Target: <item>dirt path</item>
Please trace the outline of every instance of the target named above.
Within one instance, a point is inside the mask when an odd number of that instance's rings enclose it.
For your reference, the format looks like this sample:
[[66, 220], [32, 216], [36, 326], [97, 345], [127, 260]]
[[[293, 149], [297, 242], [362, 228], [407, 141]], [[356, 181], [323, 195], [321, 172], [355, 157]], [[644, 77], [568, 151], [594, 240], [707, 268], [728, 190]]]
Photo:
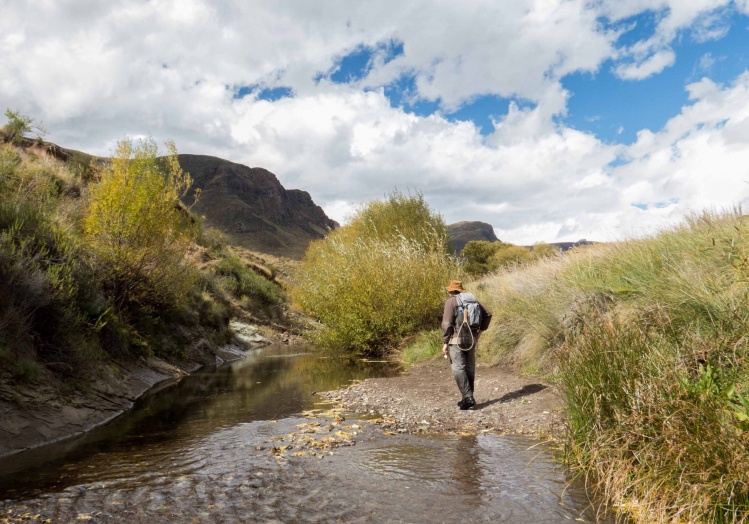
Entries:
[[449, 433], [472, 432], [490, 432], [530, 435], [543, 438], [551, 436], [558, 437], [564, 433], [564, 402], [555, 385], [530, 377], [518, 377], [494, 367], [477, 365], [475, 385], [475, 397], [477, 404], [474, 410], [460, 411], [455, 403], [461, 398], [448, 364], [441, 359], [417, 365], [401, 376], [391, 378], [369, 379], [340, 390], [324, 393], [324, 397], [358, 413], [378, 414], [387, 420], [383, 423], [394, 432], [406, 433], [431, 432]]

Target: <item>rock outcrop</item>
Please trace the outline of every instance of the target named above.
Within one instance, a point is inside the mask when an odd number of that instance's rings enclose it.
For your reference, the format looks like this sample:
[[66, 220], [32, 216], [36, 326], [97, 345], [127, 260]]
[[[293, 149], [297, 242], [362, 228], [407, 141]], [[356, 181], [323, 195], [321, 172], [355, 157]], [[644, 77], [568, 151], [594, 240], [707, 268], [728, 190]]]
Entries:
[[448, 231], [455, 253], [459, 254], [469, 241], [487, 241], [494, 242], [499, 240], [496, 236], [493, 228], [490, 224], [478, 221], [461, 221], [447, 226]]
[[[251, 250], [298, 259], [302, 257], [311, 241], [322, 238], [339, 224], [326, 216], [323, 210], [315, 204], [307, 192], [294, 189], [285, 189], [274, 174], [262, 168], [252, 168], [215, 157], [183, 154], [178, 156], [181, 167], [193, 177], [193, 189], [199, 188], [201, 192], [199, 200], [192, 208], [195, 213], [206, 216], [207, 224], [224, 232], [231, 242]], [[189, 206], [193, 200], [192, 192], [184, 199]]]

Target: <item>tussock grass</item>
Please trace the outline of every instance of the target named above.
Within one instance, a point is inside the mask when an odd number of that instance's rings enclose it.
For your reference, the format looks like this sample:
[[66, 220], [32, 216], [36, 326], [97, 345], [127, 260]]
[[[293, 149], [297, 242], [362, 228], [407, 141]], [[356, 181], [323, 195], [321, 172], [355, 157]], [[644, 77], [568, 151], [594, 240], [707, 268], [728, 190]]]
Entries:
[[262, 306], [279, 305], [285, 301], [285, 296], [282, 287], [252, 269], [232, 253], [227, 252], [220, 259], [215, 267], [216, 274], [222, 276], [221, 285], [226, 291], [238, 299], [246, 297], [256, 302]]
[[749, 515], [749, 436], [745, 422], [746, 408], [740, 403], [732, 370], [716, 370], [712, 364], [696, 363], [691, 351], [645, 325], [632, 325], [631, 321], [608, 318], [589, 322], [564, 353], [565, 364], [561, 376], [569, 407], [569, 433], [565, 455], [571, 465], [590, 480], [593, 487], [620, 508], [633, 512], [644, 522], [746, 522]]
[[[571, 258], [566, 257], [545, 258], [531, 265], [504, 269], [472, 286], [481, 301], [493, 314], [492, 324], [487, 332], [482, 335], [481, 358], [493, 364], [500, 363], [521, 372], [550, 372], [555, 369], [556, 363], [550, 350], [558, 345], [564, 336], [565, 320], [580, 298], [571, 289], [562, 283], [563, 272], [569, 267]], [[579, 293], [583, 298], [585, 293]]]
[[737, 210], [722, 213], [708, 212], [690, 217], [683, 224], [651, 238], [597, 246], [495, 274], [477, 284], [478, 297], [493, 313], [495, 318], [482, 346], [483, 359], [513, 365], [517, 369], [555, 375], [568, 399], [569, 432], [565, 448], [567, 462], [611, 503], [641, 522], [749, 522], [749, 326], [749, 218]]
[[0, 147], [0, 346], [5, 348], [0, 357], [0, 363], [12, 369], [13, 374], [20, 380], [31, 381], [40, 375], [37, 361], [67, 373], [76, 369], [82, 360], [96, 358], [99, 353], [93, 331], [96, 315], [97, 295], [92, 272], [84, 262], [80, 243], [71, 231], [71, 225], [60, 218], [57, 213], [61, 199], [59, 168], [51, 169], [48, 162], [39, 160], [10, 145]]

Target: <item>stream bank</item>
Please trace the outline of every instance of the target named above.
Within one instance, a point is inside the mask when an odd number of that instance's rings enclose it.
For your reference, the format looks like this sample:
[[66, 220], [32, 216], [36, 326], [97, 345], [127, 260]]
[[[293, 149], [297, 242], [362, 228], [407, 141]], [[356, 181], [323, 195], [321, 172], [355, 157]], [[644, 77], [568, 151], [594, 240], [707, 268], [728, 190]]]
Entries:
[[49, 381], [39, 381], [27, 384], [14, 383], [6, 377], [0, 378], [0, 457], [10, 455], [77, 436], [109, 422], [132, 408], [136, 400], [147, 392], [174, 384], [194, 372], [207, 366], [213, 366], [243, 358], [248, 350], [271, 343], [255, 326], [233, 321], [230, 326], [234, 333], [231, 343], [217, 348], [207, 338], [201, 337], [185, 350], [186, 359], [169, 362], [155, 357], [142, 357], [135, 361], [123, 361], [96, 364], [86, 381], [73, 385]]

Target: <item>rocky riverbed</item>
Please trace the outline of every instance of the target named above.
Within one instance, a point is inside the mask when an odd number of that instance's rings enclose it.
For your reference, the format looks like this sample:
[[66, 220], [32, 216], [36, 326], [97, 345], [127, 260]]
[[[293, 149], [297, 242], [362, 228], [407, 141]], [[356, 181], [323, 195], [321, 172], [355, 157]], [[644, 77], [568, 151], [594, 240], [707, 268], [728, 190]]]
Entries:
[[495, 367], [478, 365], [475, 383], [476, 406], [473, 410], [461, 411], [456, 404], [460, 397], [448, 364], [440, 359], [417, 365], [398, 377], [370, 379], [336, 391], [323, 393], [323, 397], [358, 413], [382, 416], [385, 428], [397, 433], [467, 433], [490, 432], [502, 434], [518, 434], [547, 438], [561, 436], [565, 428], [564, 401], [555, 385], [532, 377], [519, 377]]

